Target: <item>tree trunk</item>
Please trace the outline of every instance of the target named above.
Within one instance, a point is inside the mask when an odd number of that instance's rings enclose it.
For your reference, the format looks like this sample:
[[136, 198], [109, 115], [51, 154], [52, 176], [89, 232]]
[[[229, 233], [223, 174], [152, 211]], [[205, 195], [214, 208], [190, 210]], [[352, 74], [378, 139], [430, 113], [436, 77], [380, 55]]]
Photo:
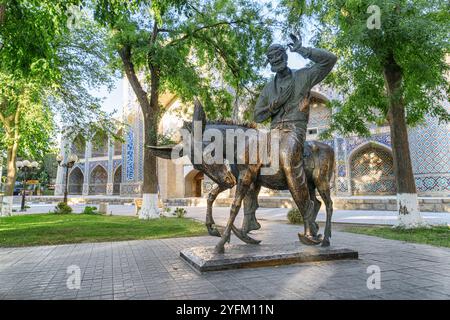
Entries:
[[150, 64], [151, 78], [150, 88], [151, 86], [150, 102], [149, 106], [143, 110], [144, 118], [144, 167], [143, 196], [143, 200], [142, 209], [140, 215], [141, 219], [159, 218], [158, 193], [158, 164], [157, 159], [150, 151], [149, 146], [156, 146], [157, 144], [159, 108], [159, 89], [160, 81], [158, 69], [151, 65]]
[[404, 103], [402, 97], [402, 90], [401, 86], [402, 80], [402, 71], [392, 56], [384, 68], [385, 85], [389, 99], [389, 103], [388, 118], [389, 122], [393, 155], [394, 168], [397, 190], [397, 203], [399, 215], [399, 225], [402, 227], [411, 228], [423, 225], [423, 221], [419, 211], [417, 195], [410, 154]]
[[159, 111], [159, 106], [158, 102], [159, 96], [159, 72], [152, 70], [151, 79], [151, 93], [150, 100], [147, 94], [137, 76], [136, 71], [132, 62], [132, 55], [130, 47], [126, 46], [118, 51], [122, 60], [127, 78], [136, 95], [142, 111], [144, 119], [144, 155], [143, 174], [144, 176], [142, 188], [143, 198], [142, 206], [139, 215], [139, 219], [146, 219], [159, 218], [158, 195], [157, 160], [150, 152], [147, 146], [157, 144], [158, 115]]
[[12, 144], [8, 145], [7, 152], [7, 178], [5, 186], [5, 192], [3, 198], [1, 212], [1, 216], [10, 216], [12, 212], [13, 196], [17, 174], [16, 161], [17, 159], [18, 141], [14, 139], [13, 140]]
[[1, 3], [0, 4], [0, 25], [2, 25], [4, 23], [5, 19], [6, 12], [6, 8], [5, 4]]

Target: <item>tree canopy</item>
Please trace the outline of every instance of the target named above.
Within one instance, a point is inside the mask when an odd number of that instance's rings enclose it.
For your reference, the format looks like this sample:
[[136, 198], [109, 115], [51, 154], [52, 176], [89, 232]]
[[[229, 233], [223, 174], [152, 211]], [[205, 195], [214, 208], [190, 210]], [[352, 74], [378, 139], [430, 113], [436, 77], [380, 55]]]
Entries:
[[[333, 51], [339, 58], [336, 70], [327, 80], [344, 98], [343, 102], [333, 101], [332, 104], [335, 108], [331, 129], [344, 133], [355, 133], [367, 135], [369, 123], [384, 124], [388, 114], [389, 100], [382, 71], [391, 58], [400, 66], [402, 75], [401, 89], [398, 94], [405, 107], [407, 123], [412, 126], [421, 123], [426, 115], [434, 116], [447, 122], [450, 118], [442, 102], [449, 99], [450, 87], [446, 75], [450, 69], [446, 57], [449, 53], [450, 12], [446, 1], [432, 0], [336, 0], [282, 1], [284, 5], [289, 9], [290, 23], [300, 21], [299, 17], [303, 17], [303, 23], [315, 23], [316, 33], [313, 40], [316, 45]], [[369, 28], [370, 18], [373, 13], [370, 6], [377, 6], [380, 10], [380, 28]]]
[[[265, 49], [271, 40], [270, 19], [265, 17], [263, 7], [256, 2], [247, 0], [183, 1], [178, 0], [150, 1], [100, 1], [95, 1], [96, 18], [111, 29], [111, 49], [115, 53], [128, 45], [132, 50], [132, 61], [136, 69], [140, 72], [145, 83], [150, 84], [151, 73], [149, 62], [156, 67], [160, 79], [159, 86], [161, 92], [172, 92], [185, 101], [192, 101], [194, 96], [201, 97], [207, 111], [212, 118], [231, 115], [233, 99], [230, 89], [251, 89], [253, 83], [261, 79], [259, 72], [265, 60], [263, 56]], [[115, 54], [116, 60], [115, 66], [121, 67], [119, 56]]]
[[[51, 149], [53, 137], [57, 116], [66, 124], [77, 128], [76, 132], [88, 132], [92, 126], [106, 130], [112, 127], [108, 119], [108, 115], [101, 111], [99, 99], [94, 98], [87, 90], [109, 83], [110, 75], [106, 58], [104, 54], [105, 49], [100, 28], [86, 17], [79, 17], [75, 29], [70, 28], [69, 21], [72, 10], [82, 4], [80, 0], [20, 0], [8, 1], [0, 0], [0, 115], [1, 141], [7, 151], [7, 180], [6, 195], [11, 197], [16, 177], [16, 156], [28, 157], [38, 160]], [[11, 206], [5, 206], [5, 215]]]

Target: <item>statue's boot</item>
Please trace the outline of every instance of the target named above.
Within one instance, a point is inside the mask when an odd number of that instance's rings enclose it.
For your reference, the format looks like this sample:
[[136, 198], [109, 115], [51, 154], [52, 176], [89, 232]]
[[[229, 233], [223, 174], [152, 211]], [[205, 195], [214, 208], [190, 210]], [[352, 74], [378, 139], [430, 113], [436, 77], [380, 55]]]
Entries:
[[245, 234], [249, 233], [251, 231], [255, 230], [259, 230], [261, 227], [260, 223], [257, 220], [255, 214], [255, 212], [250, 212], [252, 213], [246, 213], [244, 216], [243, 222], [242, 225], [242, 232]]
[[323, 239], [322, 235], [318, 234], [319, 226], [314, 220], [314, 203], [311, 201], [307, 201], [305, 205], [304, 215], [303, 215], [305, 226], [305, 231], [309, 226], [309, 233], [302, 234], [298, 232], [299, 241], [306, 245], [320, 245]]

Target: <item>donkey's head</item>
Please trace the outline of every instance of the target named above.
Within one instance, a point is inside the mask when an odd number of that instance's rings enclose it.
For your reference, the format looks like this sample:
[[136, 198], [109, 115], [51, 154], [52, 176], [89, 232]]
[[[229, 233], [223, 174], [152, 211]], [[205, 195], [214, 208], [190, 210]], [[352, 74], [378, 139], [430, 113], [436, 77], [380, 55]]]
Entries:
[[194, 110], [192, 122], [184, 122], [182, 129], [183, 131], [183, 140], [180, 145], [156, 146], [149, 146], [150, 151], [154, 156], [165, 159], [175, 160], [184, 156], [188, 156], [190, 160], [194, 165], [195, 169], [199, 170], [212, 179], [216, 183], [222, 187], [231, 188], [236, 184], [236, 179], [232, 173], [230, 166], [226, 163], [216, 163], [208, 164], [204, 162], [203, 145], [201, 150], [202, 156], [201, 163], [194, 163], [194, 138], [200, 134], [202, 137], [206, 126], [206, 115], [202, 105], [199, 100], [195, 99]]

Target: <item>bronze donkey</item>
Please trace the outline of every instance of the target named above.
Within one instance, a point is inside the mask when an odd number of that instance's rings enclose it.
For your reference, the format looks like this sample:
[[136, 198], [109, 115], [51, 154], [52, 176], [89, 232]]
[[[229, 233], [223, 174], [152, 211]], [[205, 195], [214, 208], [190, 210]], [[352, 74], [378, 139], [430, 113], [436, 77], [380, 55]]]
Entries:
[[[333, 206], [330, 194], [330, 181], [334, 171], [334, 150], [326, 144], [314, 141], [305, 143], [305, 170], [311, 199], [314, 203], [314, 214], [311, 222], [314, 236], [320, 238], [317, 234], [318, 226], [315, 222], [321, 203], [315, 195], [316, 188], [326, 205], [327, 219], [324, 238], [321, 242], [323, 246], [329, 246], [331, 234], [331, 219]], [[261, 228], [255, 217], [255, 212], [258, 207], [257, 198], [262, 185], [279, 190], [285, 190], [289, 188], [285, 180], [280, 179], [280, 175], [273, 177], [259, 177], [253, 165], [248, 165], [253, 173], [254, 178], [247, 188], [245, 194], [240, 196], [244, 203], [244, 211], [245, 215], [242, 230], [238, 230], [232, 223], [228, 226], [228, 233], [231, 229], [242, 241], [249, 243], [258, 243], [260, 242], [251, 238], [246, 233]], [[194, 164], [195, 168], [211, 178], [218, 186], [211, 191], [208, 197], [206, 224], [209, 234], [216, 236], [221, 236], [215, 227], [212, 212], [212, 206], [219, 193], [236, 186], [241, 173], [248, 175], [249, 170], [244, 165], [230, 164], [207, 164], [203, 162], [199, 164]], [[193, 120], [202, 122], [202, 131], [212, 128], [224, 133], [228, 129], [254, 129], [253, 125], [245, 125], [226, 122], [206, 122], [206, 118], [201, 105], [197, 101]], [[167, 159], [173, 158], [173, 145], [163, 147], [150, 147], [155, 156]], [[221, 243], [229, 240], [226, 228]], [[184, 128], [193, 135], [192, 126], [185, 124]], [[219, 243], [217, 251], [221, 252], [223, 245]], [[192, 162], [192, 152], [189, 152], [190, 157]], [[234, 208], [236, 214], [240, 209]], [[181, 157], [185, 154], [177, 154]]]

